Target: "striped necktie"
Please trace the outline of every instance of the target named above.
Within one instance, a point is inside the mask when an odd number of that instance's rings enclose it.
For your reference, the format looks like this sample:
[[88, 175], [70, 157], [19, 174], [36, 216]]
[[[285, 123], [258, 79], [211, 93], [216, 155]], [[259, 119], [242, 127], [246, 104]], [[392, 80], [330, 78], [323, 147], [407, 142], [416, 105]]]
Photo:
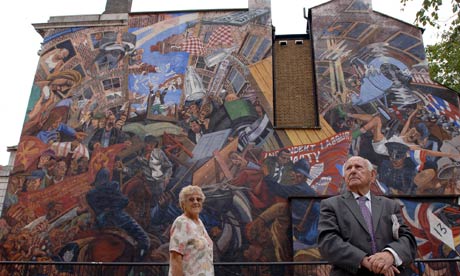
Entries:
[[366, 201], [369, 200], [364, 196], [362, 196], [358, 198], [358, 202], [362, 213], [365, 220], [371, 237], [371, 241], [372, 251], [373, 254], [377, 252], [377, 248], [375, 238], [374, 228], [373, 225], [371, 213], [369, 209], [366, 205]]

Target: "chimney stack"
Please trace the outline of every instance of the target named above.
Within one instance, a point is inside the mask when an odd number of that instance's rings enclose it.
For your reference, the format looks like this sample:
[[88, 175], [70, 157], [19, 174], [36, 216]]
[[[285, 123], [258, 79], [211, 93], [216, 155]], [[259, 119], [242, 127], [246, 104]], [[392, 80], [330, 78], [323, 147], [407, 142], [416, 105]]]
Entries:
[[132, 2], [132, 0], [107, 0], [105, 9], [104, 14], [119, 13], [127, 13], [131, 12]]

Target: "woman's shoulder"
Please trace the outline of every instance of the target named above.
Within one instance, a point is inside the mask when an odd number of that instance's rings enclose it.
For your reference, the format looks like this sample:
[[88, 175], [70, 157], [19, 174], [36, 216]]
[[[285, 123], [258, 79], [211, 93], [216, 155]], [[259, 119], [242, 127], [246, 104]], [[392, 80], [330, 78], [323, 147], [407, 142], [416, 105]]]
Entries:
[[183, 214], [179, 216], [174, 220], [173, 224], [177, 225], [178, 224], [193, 224], [193, 221], [192, 221]]
[[180, 215], [177, 217], [176, 218], [174, 221], [174, 223], [179, 222], [186, 220], [187, 220], [186, 216], [183, 214], [181, 215]]

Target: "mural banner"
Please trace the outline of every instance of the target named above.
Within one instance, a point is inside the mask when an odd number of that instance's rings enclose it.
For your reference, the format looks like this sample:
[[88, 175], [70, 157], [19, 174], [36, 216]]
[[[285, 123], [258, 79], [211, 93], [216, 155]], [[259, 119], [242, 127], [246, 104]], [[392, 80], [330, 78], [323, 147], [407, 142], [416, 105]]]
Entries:
[[346, 132], [342, 132], [314, 144], [306, 144], [287, 147], [279, 150], [264, 152], [264, 158], [271, 156], [275, 156], [282, 150], [286, 150], [290, 152], [290, 158], [294, 163], [301, 159], [307, 159], [311, 167], [310, 174], [313, 179], [311, 186], [316, 190], [319, 195], [324, 194], [330, 195], [339, 193], [342, 181], [341, 169], [346, 160], [352, 139], [351, 132], [347, 131]]

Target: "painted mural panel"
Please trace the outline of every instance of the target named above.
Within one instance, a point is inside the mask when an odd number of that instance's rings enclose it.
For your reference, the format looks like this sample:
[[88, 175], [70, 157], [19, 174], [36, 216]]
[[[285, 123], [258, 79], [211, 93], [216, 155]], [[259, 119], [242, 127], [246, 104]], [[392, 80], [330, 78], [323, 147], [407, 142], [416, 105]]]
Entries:
[[[459, 212], [459, 207], [455, 202], [455, 197], [440, 199], [427, 198], [413, 199], [397, 199], [401, 205], [402, 214], [403, 218], [416, 238], [418, 247], [416, 258], [423, 259], [432, 259], [457, 258], [459, 255], [458, 251], [460, 246], [457, 242], [459, 238], [458, 224]], [[292, 243], [295, 261], [316, 261], [321, 260], [321, 258], [316, 240], [320, 199], [312, 197], [305, 197], [303, 198], [294, 198], [290, 201], [291, 207], [291, 219]], [[414, 275], [458, 275], [460, 269], [453, 263], [424, 263], [419, 267], [413, 265], [410, 267]], [[302, 221], [308, 218], [309, 224], [302, 224]], [[299, 212], [299, 210], [306, 210], [306, 212]]]
[[357, 0], [353, 1], [334, 1], [312, 9], [312, 34], [315, 50], [316, 73], [320, 112], [336, 131], [351, 130], [353, 139], [351, 153], [368, 159], [377, 167], [379, 186], [374, 191], [381, 194], [417, 195], [430, 194], [458, 194], [458, 163], [460, 156], [458, 149], [460, 120], [456, 93], [430, 80], [420, 30], [412, 26], [383, 15], [372, 12], [371, 0]]
[[[272, 32], [268, 1], [250, 1], [250, 9], [245, 11], [130, 14], [128, 26], [79, 28], [49, 30], [45, 36], [15, 163], [8, 188], [3, 217], [0, 248], [2, 260], [167, 262], [169, 257], [168, 246], [170, 225], [182, 211], [178, 204], [178, 194], [183, 185], [201, 185], [207, 198], [201, 217], [215, 246], [215, 261], [270, 261], [315, 260], [321, 257], [315, 248], [318, 202], [289, 198], [337, 195], [345, 189], [341, 174], [341, 166], [350, 154], [359, 154], [371, 160], [379, 170], [379, 180], [371, 188], [378, 194], [456, 194], [458, 174], [458, 110], [453, 96], [428, 78], [422, 44], [418, 30], [380, 15], [372, 14], [368, 1], [335, 1], [314, 10], [312, 23], [320, 112], [336, 133], [313, 144], [280, 142], [289, 139], [283, 130], [274, 130], [271, 121], [272, 99], [266, 97], [248, 67], [271, 58]], [[423, 222], [413, 214], [422, 207], [449, 210], [447, 218], [454, 218], [458, 207], [419, 202], [403, 202], [408, 210], [407, 220]], [[425, 237], [414, 228], [423, 247], [423, 238], [436, 250], [453, 244], [442, 236]], [[420, 255], [425, 258], [450, 256], [457, 246], [454, 242], [452, 250]], [[455, 219], [448, 221], [438, 216], [448, 228], [455, 232]], [[277, 268], [269, 268], [266, 275], [283, 275]], [[65, 271], [59, 265], [47, 274], [54, 275]], [[236, 268], [232, 273], [251, 273], [243, 268]]]

